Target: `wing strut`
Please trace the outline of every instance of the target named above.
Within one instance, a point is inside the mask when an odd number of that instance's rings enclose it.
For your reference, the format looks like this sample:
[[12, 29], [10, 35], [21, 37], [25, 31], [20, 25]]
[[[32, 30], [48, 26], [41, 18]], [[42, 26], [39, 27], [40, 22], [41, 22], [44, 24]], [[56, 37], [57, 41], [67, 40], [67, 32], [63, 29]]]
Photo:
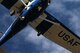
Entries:
[[25, 2], [22, 0], [20, 0], [26, 8], [26, 6], [27, 6]]
[[55, 24], [58, 22], [55, 23], [55, 19], [54, 22], [48, 19], [47, 19], [40, 17], [39, 18], [43, 20], [44, 20], [53, 24], [54, 23]]

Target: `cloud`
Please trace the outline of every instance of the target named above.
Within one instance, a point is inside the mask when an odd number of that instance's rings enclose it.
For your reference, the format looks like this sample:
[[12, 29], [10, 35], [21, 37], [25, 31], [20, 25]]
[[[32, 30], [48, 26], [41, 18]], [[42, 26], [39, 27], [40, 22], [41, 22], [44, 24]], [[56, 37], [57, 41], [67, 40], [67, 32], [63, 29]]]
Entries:
[[[53, 42], [49, 40], [43, 36], [42, 35], [38, 37], [37, 34], [37, 32], [32, 29], [30, 29], [30, 34], [27, 36], [25, 36], [25, 41], [28, 41], [36, 45], [36, 50], [40, 51], [40, 53], [71, 53], [69, 51], [61, 47]], [[28, 29], [29, 29], [29, 28], [28, 27]]]
[[63, 1], [67, 2], [65, 1], [74, 2], [72, 1], [76, 2], [79, 2], [80, 0], [61, 0]]
[[[13, 20], [11, 16], [10, 18], [10, 16], [7, 12], [7, 11], [3, 9], [5, 8], [1, 8], [0, 11], [0, 32], [2, 32], [2, 36], [3, 35], [11, 24], [14, 19]], [[3, 10], [4, 10], [4, 11], [3, 12]]]
[[[75, 14], [77, 13], [73, 14], [72, 13], [72, 18], [69, 19], [70, 23], [69, 23], [71, 27], [77, 35], [80, 37], [79, 34], [80, 36], [80, 26], [79, 28], [80, 24], [80, 20], [78, 19], [80, 19], [78, 15]], [[71, 26], [71, 25], [72, 25], [73, 26]]]
[[80, 0], [63, 0], [57, 1], [59, 0], [53, 0], [55, 1], [52, 0], [52, 2], [50, 6], [49, 7], [48, 12], [51, 14], [65, 25], [74, 32], [79, 35], [80, 33], [79, 34], [80, 29], [79, 31], [80, 27], [79, 28], [80, 25], [80, 20], [79, 22], [80, 16], [80, 11], [79, 13], [80, 9], [80, 5], [79, 7], [80, 4]]

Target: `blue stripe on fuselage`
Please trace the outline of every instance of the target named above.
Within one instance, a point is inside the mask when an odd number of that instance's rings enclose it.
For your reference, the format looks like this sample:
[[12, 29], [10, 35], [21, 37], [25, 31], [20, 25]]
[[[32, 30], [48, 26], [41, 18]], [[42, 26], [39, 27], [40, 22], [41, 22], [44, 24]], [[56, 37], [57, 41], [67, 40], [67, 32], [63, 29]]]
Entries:
[[31, 1], [33, 2], [28, 8], [23, 10], [20, 16], [26, 16], [26, 15], [28, 12], [30, 10], [37, 5], [40, 1], [41, 0], [35, 0]]

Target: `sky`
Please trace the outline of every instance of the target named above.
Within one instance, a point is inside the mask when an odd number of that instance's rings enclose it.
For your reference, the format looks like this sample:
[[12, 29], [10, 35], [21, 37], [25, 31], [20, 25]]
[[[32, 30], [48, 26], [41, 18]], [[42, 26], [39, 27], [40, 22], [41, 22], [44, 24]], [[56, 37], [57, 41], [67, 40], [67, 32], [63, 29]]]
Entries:
[[[71, 53], [71, 52], [67, 50], [53, 42], [49, 40], [43, 36], [42, 35], [38, 37], [37, 34], [37, 32], [32, 28], [28, 25], [28, 26], [21, 31], [13, 37], [7, 42], [2, 46], [5, 50], [6, 52], [7, 53]], [[80, 26], [79, 28], [80, 24], [80, 17], [79, 19], [80, 15], [80, 0], [51, 0], [51, 3], [46, 10], [48, 12], [53, 16], [56, 18], [62, 23], [66, 26], [72, 31], [80, 37], [79, 35], [80, 35], [79, 31], [80, 33]], [[4, 33], [16, 17], [14, 16], [10, 16], [9, 13], [10, 11], [5, 8], [1, 5], [0, 6], [0, 19], [1, 17], [0, 22], [0, 32], [3, 32]]]

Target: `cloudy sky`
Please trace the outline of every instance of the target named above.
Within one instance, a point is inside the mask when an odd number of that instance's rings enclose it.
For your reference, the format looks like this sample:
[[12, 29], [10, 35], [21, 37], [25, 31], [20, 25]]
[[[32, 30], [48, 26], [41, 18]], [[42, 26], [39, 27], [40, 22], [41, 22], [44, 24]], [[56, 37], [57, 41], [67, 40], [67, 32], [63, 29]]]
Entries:
[[[71, 52], [54, 43], [55, 42], [52, 42], [46, 38], [42, 36], [42, 35], [38, 37], [37, 34], [37, 32], [29, 26], [28, 26], [12, 38], [2, 46], [5, 50], [6, 52], [7, 53], [71, 53]], [[47, 11], [56, 18], [60, 21], [66, 26], [78, 35], [80, 35], [79, 31], [80, 33], [80, 26], [79, 28], [80, 24], [79, 18], [80, 20], [79, 16], [80, 18], [80, 0], [51, 0], [51, 4], [50, 5], [46, 10]], [[15, 18], [15, 16], [12, 16], [12, 18], [9, 14], [10, 11], [5, 8], [1, 5], [0, 6], [0, 19], [1, 17], [0, 22], [0, 32], [3, 32], [3, 34], [6, 30], [8, 28]]]

